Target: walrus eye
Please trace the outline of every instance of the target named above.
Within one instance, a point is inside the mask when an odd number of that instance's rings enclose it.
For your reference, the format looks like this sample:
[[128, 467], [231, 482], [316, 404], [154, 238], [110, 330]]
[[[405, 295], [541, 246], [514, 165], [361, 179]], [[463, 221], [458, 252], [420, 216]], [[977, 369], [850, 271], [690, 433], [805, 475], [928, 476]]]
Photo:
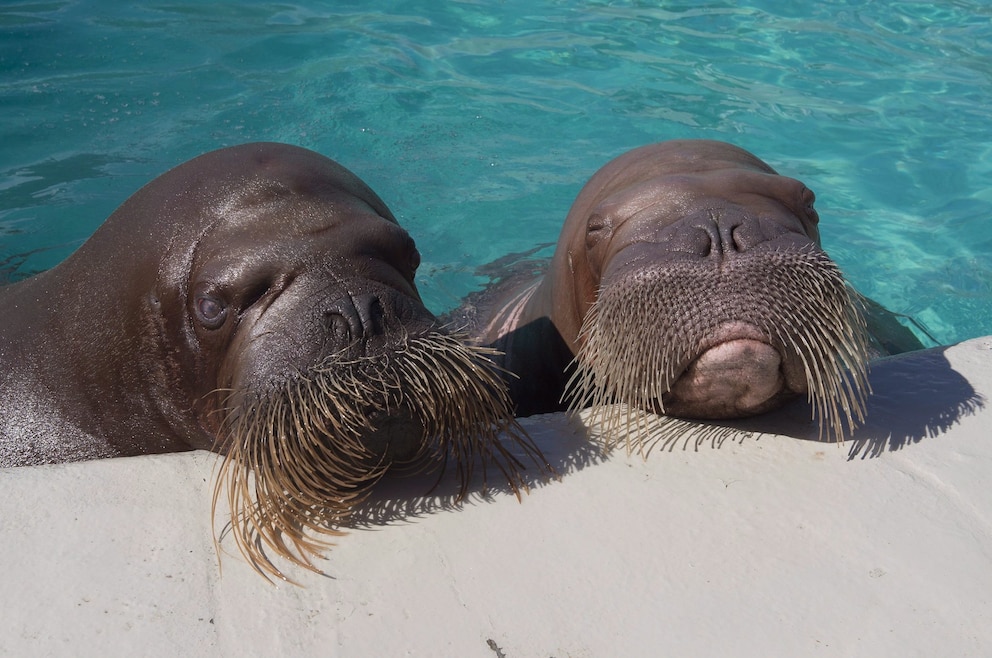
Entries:
[[802, 203], [805, 211], [814, 221], [818, 221], [818, 214], [814, 207], [815, 199], [815, 194], [809, 189], [804, 187], [801, 194]]
[[195, 303], [195, 310], [197, 318], [202, 325], [209, 329], [216, 329], [223, 325], [227, 316], [227, 307], [225, 301], [210, 295], [202, 294], [197, 296]]
[[410, 258], [410, 268], [411, 274], [415, 274], [421, 263], [421, 255], [417, 249], [413, 249]]
[[604, 240], [609, 238], [612, 232], [612, 227], [610, 222], [605, 216], [598, 214], [594, 214], [589, 217], [587, 222], [586, 245], [588, 249], [591, 249]]

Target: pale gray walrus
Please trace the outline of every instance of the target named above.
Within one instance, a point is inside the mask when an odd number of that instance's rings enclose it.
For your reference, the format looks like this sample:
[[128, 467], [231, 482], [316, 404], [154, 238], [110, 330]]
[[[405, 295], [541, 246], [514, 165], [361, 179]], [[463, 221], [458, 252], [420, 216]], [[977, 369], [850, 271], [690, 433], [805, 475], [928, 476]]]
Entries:
[[424, 307], [413, 279], [420, 257], [414, 243], [379, 197], [348, 169], [314, 152], [284, 144], [256, 143], [210, 152], [168, 171], [135, 193], [68, 259], [53, 269], [0, 290], [0, 467], [210, 448], [226, 455], [213, 499], [227, 495], [236, 543], [257, 570], [282, 576], [265, 554], [267, 548], [308, 568], [337, 526], [390, 466], [454, 463], [465, 486], [475, 462], [497, 464], [513, 488], [521, 486], [520, 462], [500, 441], [501, 433], [537, 462], [541, 457], [513, 420], [506, 390], [484, 349], [468, 347], [441, 331], [435, 317]]
[[620, 403], [651, 413], [694, 419], [731, 419], [765, 413], [802, 394], [809, 397], [822, 431], [840, 439], [863, 418], [866, 388], [865, 367], [870, 351], [889, 353], [923, 347], [911, 332], [884, 313], [872, 313], [872, 323], [889, 338], [883, 346], [867, 332], [859, 298], [821, 248], [813, 193], [800, 181], [780, 175], [755, 156], [730, 144], [705, 140], [675, 140], [641, 147], [619, 156], [600, 169], [581, 190], [567, 216], [553, 256], [543, 276], [510, 277], [471, 297], [446, 321], [465, 327], [478, 343], [498, 349], [518, 416], [591, 406], [609, 431], [624, 431], [630, 413]]

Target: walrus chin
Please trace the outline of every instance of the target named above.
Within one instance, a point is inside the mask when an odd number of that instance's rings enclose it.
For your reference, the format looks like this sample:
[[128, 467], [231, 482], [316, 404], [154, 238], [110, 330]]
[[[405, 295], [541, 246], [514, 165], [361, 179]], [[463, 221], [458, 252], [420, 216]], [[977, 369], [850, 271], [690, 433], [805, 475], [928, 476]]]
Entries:
[[241, 553], [260, 575], [288, 580], [272, 561], [268, 551], [319, 574], [312, 560], [333, 543], [326, 538], [345, 534], [337, 528], [348, 519], [350, 511], [367, 497], [370, 487], [388, 471], [438, 470], [439, 479], [450, 462], [456, 467], [460, 484], [458, 499], [465, 495], [477, 467], [484, 475], [488, 464], [496, 465], [516, 495], [527, 486], [520, 472], [525, 466], [500, 440], [508, 440], [541, 470], [550, 469], [538, 449], [514, 419], [506, 389], [490, 359], [493, 350], [465, 345], [453, 336], [432, 331], [422, 336], [405, 338], [399, 347], [374, 356], [350, 357], [342, 353], [330, 357], [293, 378], [262, 390], [229, 392], [220, 452], [225, 454], [214, 488], [213, 515], [224, 497], [231, 510], [230, 531]]
[[859, 295], [848, 287], [836, 265], [817, 247], [810, 245], [797, 249], [757, 250], [730, 258], [719, 267], [692, 261], [668, 262], [661, 266], [627, 268], [607, 273], [597, 299], [585, 317], [580, 334], [581, 345], [564, 397], [572, 411], [592, 406], [590, 417], [611, 446], [624, 435], [629, 449], [644, 439], [630, 417], [630, 409], [691, 419], [723, 419], [759, 414], [780, 405], [785, 398], [806, 394], [822, 440], [826, 435], [840, 441], [864, 419], [866, 393], [871, 392], [867, 379], [868, 342], [866, 325], [858, 304]]

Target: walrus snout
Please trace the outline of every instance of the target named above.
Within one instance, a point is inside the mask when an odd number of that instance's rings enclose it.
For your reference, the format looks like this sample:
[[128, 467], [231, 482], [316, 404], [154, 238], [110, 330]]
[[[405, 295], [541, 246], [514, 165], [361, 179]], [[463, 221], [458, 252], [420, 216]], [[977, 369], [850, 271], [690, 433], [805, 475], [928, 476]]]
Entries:
[[330, 360], [348, 360], [372, 358], [387, 355], [402, 348], [410, 338], [426, 335], [438, 325], [437, 319], [417, 298], [384, 285], [338, 278], [332, 288], [320, 281], [319, 274], [300, 277], [289, 287], [263, 308], [250, 310], [244, 314], [232, 341], [234, 358], [226, 362], [219, 378], [223, 387], [235, 390], [262, 389], [298, 379], [299, 375]]
[[673, 223], [660, 226], [634, 222], [620, 242], [622, 248], [611, 257], [609, 264], [603, 274], [604, 279], [615, 276], [618, 271], [629, 269], [633, 266], [657, 266], [662, 263], [677, 260], [693, 262], [711, 262], [715, 266], [721, 261], [747, 256], [763, 251], [777, 251], [815, 247], [815, 242], [806, 235], [790, 228], [780, 217], [758, 213], [738, 205], [725, 205], [696, 211]]
[[570, 382], [572, 407], [599, 406], [621, 401], [649, 412], [696, 419], [722, 419], [755, 415], [772, 410], [796, 395], [806, 394], [832, 427], [839, 427], [851, 408], [860, 415], [866, 355], [864, 322], [836, 265], [813, 243], [790, 249], [752, 249], [716, 261], [703, 258], [666, 259], [658, 244], [641, 243], [629, 246], [615, 258], [601, 283], [598, 297], [584, 319], [575, 375]]
[[504, 438], [520, 448], [526, 456], [541, 460], [538, 450], [511, 417], [508, 394], [486, 348], [472, 347], [447, 334], [434, 331], [422, 336], [407, 336], [401, 348], [369, 356], [334, 355], [279, 385], [241, 399], [245, 404], [225, 415], [225, 454], [219, 479], [226, 481], [236, 541], [261, 571], [282, 575], [262, 552], [263, 544], [302, 566], [313, 568], [309, 559], [327, 544], [306, 534], [340, 534], [334, 529], [369, 492], [371, 486], [387, 473], [456, 470], [463, 495], [476, 468], [495, 463], [514, 489], [524, 486], [519, 474], [524, 464], [503, 445]]
[[666, 250], [703, 258], [730, 255], [747, 251], [772, 237], [765, 226], [745, 209], [737, 207], [700, 210], [675, 223], [661, 229], [660, 243]]
[[[324, 311], [322, 321], [325, 329], [333, 341], [342, 345], [348, 345], [354, 340], [363, 336], [368, 332], [368, 326], [373, 324], [374, 320], [369, 320], [363, 323], [362, 319], [350, 298], [346, 298], [348, 303], [338, 302], [331, 308]], [[377, 315], [381, 315], [381, 307], [379, 307], [378, 300], [375, 300]], [[371, 309], [366, 308], [367, 318]]]
[[368, 420], [369, 428], [358, 437], [358, 442], [378, 461], [385, 464], [402, 464], [414, 461], [423, 454], [425, 443], [425, 428], [422, 421], [407, 408], [402, 408], [391, 412], [370, 412]]
[[374, 355], [396, 347], [397, 342], [412, 334], [425, 333], [436, 325], [436, 319], [422, 304], [408, 296], [391, 289], [356, 293], [347, 293], [333, 300], [324, 308], [320, 321], [321, 327], [324, 332], [325, 354], [345, 354], [354, 357]]
[[669, 391], [663, 395], [662, 406], [669, 414], [688, 418], [721, 419], [742, 417], [760, 414], [775, 408], [785, 400], [807, 391], [805, 374], [798, 359], [782, 347], [771, 344], [766, 336], [754, 326], [739, 322], [731, 322], [720, 327], [674, 380]]
[[322, 322], [332, 342], [344, 346], [385, 333], [386, 312], [379, 297], [375, 294], [367, 293], [359, 295], [348, 295], [335, 301], [323, 314]]

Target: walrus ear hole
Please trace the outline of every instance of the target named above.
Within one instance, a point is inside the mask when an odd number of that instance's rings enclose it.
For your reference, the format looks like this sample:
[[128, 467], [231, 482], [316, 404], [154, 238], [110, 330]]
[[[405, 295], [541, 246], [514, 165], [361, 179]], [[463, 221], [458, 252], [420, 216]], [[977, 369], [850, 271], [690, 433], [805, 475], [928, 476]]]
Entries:
[[227, 317], [227, 305], [225, 301], [215, 296], [204, 294], [198, 294], [195, 300], [194, 306], [196, 317], [200, 324], [209, 329], [217, 329], [223, 325]]

